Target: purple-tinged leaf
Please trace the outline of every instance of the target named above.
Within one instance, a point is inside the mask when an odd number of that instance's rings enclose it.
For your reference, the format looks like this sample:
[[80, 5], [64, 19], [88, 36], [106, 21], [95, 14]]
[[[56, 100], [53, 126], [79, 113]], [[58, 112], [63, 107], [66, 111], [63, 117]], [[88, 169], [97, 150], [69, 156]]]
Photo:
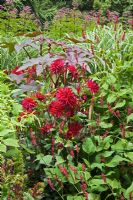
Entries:
[[23, 74], [19, 75], [14, 74], [10, 74], [9, 76], [11, 81], [16, 81], [17, 84], [21, 83], [22, 79], [23, 81], [24, 75]]

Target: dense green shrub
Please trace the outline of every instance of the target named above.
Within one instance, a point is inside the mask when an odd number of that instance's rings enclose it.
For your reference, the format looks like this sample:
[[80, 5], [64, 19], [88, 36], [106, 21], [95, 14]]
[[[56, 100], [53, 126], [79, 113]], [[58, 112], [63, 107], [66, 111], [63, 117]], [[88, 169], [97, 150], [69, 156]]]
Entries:
[[[41, 198], [54, 199], [74, 200], [81, 199], [114, 199], [119, 200], [123, 199], [128, 200], [132, 197], [132, 183], [133, 172], [132, 168], [133, 156], [133, 135], [132, 137], [133, 128], [132, 124], [133, 118], [133, 90], [132, 61], [131, 30], [129, 29], [124, 33], [122, 26], [115, 23], [108, 26], [104, 26], [96, 25], [93, 30], [88, 28], [83, 38], [67, 37], [68, 44], [43, 37], [42, 35], [15, 46], [16, 50], [20, 52], [32, 46], [35, 52], [34, 56], [27, 54], [27, 60], [24, 61], [21, 67], [17, 67], [11, 71], [10, 79], [17, 82], [18, 90], [13, 93], [22, 104], [23, 110], [19, 117], [23, 128], [18, 130], [18, 135], [23, 135], [23, 143], [21, 144], [25, 159], [25, 165], [27, 172], [30, 171], [30, 187], [34, 188], [35, 182], [44, 181], [45, 186], [45, 190]], [[62, 93], [67, 89], [67, 94]], [[34, 197], [33, 193], [30, 194]]]

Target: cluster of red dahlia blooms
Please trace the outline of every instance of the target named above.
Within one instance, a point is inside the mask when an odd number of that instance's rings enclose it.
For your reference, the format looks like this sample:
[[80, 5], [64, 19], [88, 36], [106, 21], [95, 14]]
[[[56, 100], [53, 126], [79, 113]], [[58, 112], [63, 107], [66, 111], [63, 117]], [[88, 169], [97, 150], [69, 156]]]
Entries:
[[77, 105], [77, 98], [75, 94], [73, 92], [71, 88], [65, 87], [66, 88], [61, 88], [57, 90], [56, 96], [57, 100], [56, 101], [52, 101], [50, 105], [49, 106], [49, 111], [53, 116], [60, 117], [64, 115], [68, 117], [72, 116], [74, 113], [74, 111]]

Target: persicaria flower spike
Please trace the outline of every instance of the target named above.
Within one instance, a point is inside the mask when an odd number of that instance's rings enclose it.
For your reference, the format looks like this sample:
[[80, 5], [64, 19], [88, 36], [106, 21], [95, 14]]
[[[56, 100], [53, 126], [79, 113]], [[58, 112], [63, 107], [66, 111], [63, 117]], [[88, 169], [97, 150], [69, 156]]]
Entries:
[[24, 110], [28, 112], [32, 112], [35, 107], [37, 106], [37, 102], [33, 99], [29, 97], [25, 97], [27, 98], [23, 99], [22, 104]]
[[96, 82], [91, 79], [89, 81], [88, 79], [87, 85], [91, 93], [95, 94], [98, 93], [100, 88], [99, 87], [99, 86]]

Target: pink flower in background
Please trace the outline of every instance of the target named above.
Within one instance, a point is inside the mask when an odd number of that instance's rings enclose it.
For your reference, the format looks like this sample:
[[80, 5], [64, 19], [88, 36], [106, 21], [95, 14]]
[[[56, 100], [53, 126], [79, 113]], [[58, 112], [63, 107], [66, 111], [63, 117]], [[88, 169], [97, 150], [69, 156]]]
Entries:
[[6, 0], [6, 4], [8, 5], [12, 5], [13, 4], [13, 0]]
[[31, 13], [31, 8], [28, 6], [24, 6], [23, 8], [23, 12], [27, 13]]
[[65, 65], [65, 61], [61, 59], [58, 59], [56, 60], [52, 63], [50, 67], [50, 71], [54, 74], [60, 74], [64, 73]]
[[89, 81], [88, 79], [87, 85], [91, 93], [95, 94], [99, 92], [99, 86], [96, 82], [91, 79]]
[[10, 10], [10, 14], [16, 15], [18, 12], [18, 10], [16, 9], [12, 9], [14, 10]]

